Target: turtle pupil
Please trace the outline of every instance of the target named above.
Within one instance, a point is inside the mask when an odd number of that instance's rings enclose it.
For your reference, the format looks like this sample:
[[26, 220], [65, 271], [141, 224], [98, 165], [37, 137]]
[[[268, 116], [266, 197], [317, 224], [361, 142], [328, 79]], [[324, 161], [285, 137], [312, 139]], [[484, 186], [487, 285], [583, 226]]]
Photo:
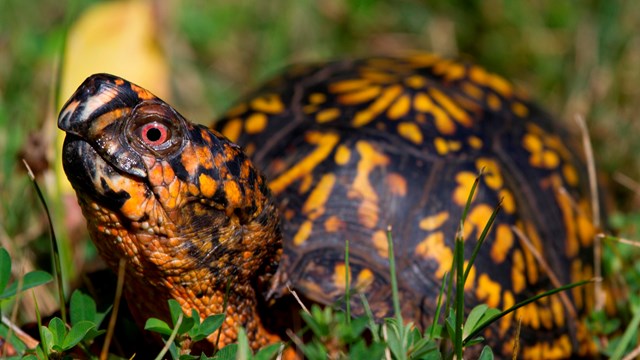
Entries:
[[148, 130], [146, 135], [148, 140], [152, 142], [156, 142], [161, 139], [162, 135], [162, 132], [157, 128], [152, 128]]

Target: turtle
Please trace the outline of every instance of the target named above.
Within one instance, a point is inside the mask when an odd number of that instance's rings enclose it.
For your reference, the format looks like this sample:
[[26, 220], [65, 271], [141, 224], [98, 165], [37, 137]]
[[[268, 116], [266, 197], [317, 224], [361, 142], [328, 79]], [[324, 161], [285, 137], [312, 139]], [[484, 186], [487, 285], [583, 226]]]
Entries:
[[[85, 80], [62, 108], [57, 125], [66, 133], [61, 160], [87, 221], [90, 235], [108, 266], [115, 270], [122, 258], [126, 264], [124, 292], [135, 318], [142, 324], [147, 317], [168, 318], [167, 299], [176, 299], [188, 315], [194, 308], [203, 317], [224, 312], [227, 318], [221, 329], [208, 338], [223, 347], [237, 340], [239, 325], [244, 327], [253, 350], [282, 339], [280, 312], [292, 307], [286, 300], [294, 292], [308, 302], [328, 305], [343, 301], [346, 289], [365, 295], [377, 320], [392, 316], [389, 237], [395, 254], [402, 317], [423, 329], [433, 322], [440, 287], [452, 265], [455, 234], [462, 236], [468, 257], [497, 205], [501, 206], [464, 284], [466, 310], [479, 303], [501, 310], [555, 287], [593, 277], [593, 238], [596, 230], [589, 216], [592, 202], [588, 187], [584, 156], [569, 128], [539, 107], [524, 93], [502, 77], [472, 63], [421, 52], [401, 57], [374, 57], [294, 65], [241, 100], [209, 127], [186, 120], [177, 110], [142, 87], [111, 74], [95, 74]], [[593, 288], [586, 286], [536, 301], [497, 321], [484, 334], [498, 354], [509, 354], [518, 339], [522, 358], [560, 358], [591, 355], [595, 350], [583, 320], [593, 303]], [[478, 183], [461, 232], [458, 227], [474, 181]], [[354, 295], [350, 305], [354, 315], [364, 314], [362, 302]], [[517, 340], [515, 319], [522, 321]], [[345, 263], [347, 241], [349, 262]]]

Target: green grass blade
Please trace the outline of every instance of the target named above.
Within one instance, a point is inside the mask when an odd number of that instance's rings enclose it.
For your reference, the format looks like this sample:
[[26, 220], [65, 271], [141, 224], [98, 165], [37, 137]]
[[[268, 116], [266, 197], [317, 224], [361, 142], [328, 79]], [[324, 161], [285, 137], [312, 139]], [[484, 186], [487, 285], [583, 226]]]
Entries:
[[[464, 225], [465, 222], [480, 179], [483, 174], [484, 167], [476, 177], [473, 183], [468, 196], [466, 202], [459, 224], [456, 235], [456, 240], [458, 237], [462, 237]], [[454, 258], [452, 262], [450, 273], [452, 274], [447, 290], [447, 296], [445, 306], [445, 310], [447, 313], [451, 306], [450, 301], [453, 289], [453, 277], [456, 276], [456, 268], [455, 249], [454, 245]]]
[[491, 324], [496, 321], [514, 311], [522, 307], [538, 300], [544, 297], [548, 296], [577, 287], [583, 286], [594, 281], [593, 279], [589, 279], [559, 287], [555, 289], [542, 293], [530, 298], [523, 301], [509, 308], [498, 314], [491, 317], [485, 321], [480, 325], [463, 340], [463, 346], [470, 340], [477, 336]]
[[350, 274], [349, 251], [349, 242], [350, 241], [346, 240], [345, 245], [345, 298], [346, 302], [345, 307], [346, 305], [346, 320], [347, 324], [350, 324], [351, 320], [350, 296]]
[[444, 292], [445, 285], [446, 285], [449, 274], [450, 273], [446, 272], [445, 273], [443, 277], [440, 289], [437, 300], [437, 305], [429, 335], [429, 339], [433, 339], [434, 338], [436, 325], [438, 324], [438, 320], [440, 316], [441, 311], [442, 299]]
[[634, 334], [636, 334], [640, 325], [640, 308], [636, 307], [634, 314], [625, 331], [619, 341], [611, 356], [610, 360], [615, 360], [622, 359], [625, 351], [633, 339]]
[[170, 336], [167, 340], [165, 344], [165, 345], [160, 352], [156, 357], [155, 360], [160, 360], [164, 359], [164, 357], [169, 350], [175, 339], [177, 335], [183, 319], [185, 314], [181, 313], [175, 322], [173, 330]]
[[400, 338], [403, 338], [404, 333], [403, 320], [401, 312], [399, 297], [399, 293], [397, 281], [397, 275], [396, 273], [394, 249], [391, 231], [391, 226], [389, 226], [387, 230], [388, 249], [389, 263], [389, 268], [391, 280], [392, 292], [392, 298], [396, 319], [398, 323], [398, 327], [400, 332]]
[[373, 340], [375, 343], [380, 342], [380, 338], [377, 330], [377, 326], [375, 322], [374, 317], [367, 299], [366, 298], [365, 294], [361, 293], [360, 296], [365, 312], [369, 321], [369, 327], [370, 327]]
[[39, 199], [44, 207], [45, 212], [49, 226], [50, 238], [54, 268], [54, 272], [57, 282], [61, 317], [64, 323], [67, 323], [66, 305], [61, 266], [59, 247], [56, 237], [50, 212], [47, 203], [31, 169], [27, 163], [23, 160], [24, 165], [27, 169], [31, 181], [34, 186]]
[[457, 359], [463, 359], [462, 354], [463, 345], [462, 341], [464, 314], [464, 241], [460, 233], [456, 238], [454, 249], [455, 254], [454, 261], [456, 264], [456, 282], [455, 305], [455, 318], [454, 341], [454, 349]]

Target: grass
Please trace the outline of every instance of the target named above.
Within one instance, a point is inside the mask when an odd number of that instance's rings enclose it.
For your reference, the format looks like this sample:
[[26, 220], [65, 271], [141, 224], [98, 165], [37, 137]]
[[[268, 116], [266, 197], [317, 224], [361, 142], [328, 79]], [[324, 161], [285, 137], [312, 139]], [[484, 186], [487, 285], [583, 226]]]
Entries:
[[[606, 187], [612, 195], [609, 225], [625, 238], [640, 239], [639, 185], [640, 167], [636, 154], [640, 153], [640, 144], [632, 134], [640, 132], [636, 116], [640, 111], [640, 72], [637, 65], [640, 54], [640, 3], [631, 1], [586, 1], [578, 3], [548, 0], [529, 2], [440, 0], [427, 2], [416, 0], [391, 1], [367, 0], [290, 2], [230, 1], [215, 2], [188, 0], [171, 9], [167, 2], [155, 1], [160, 20], [157, 36], [170, 64], [173, 102], [187, 117], [205, 122], [221, 112], [240, 96], [288, 63], [376, 53], [392, 53], [410, 49], [428, 49], [445, 55], [467, 57], [510, 79], [571, 126], [574, 114], [584, 115], [593, 135], [597, 163], [604, 179], [628, 179], [607, 181]], [[31, 270], [52, 268], [47, 228], [38, 199], [19, 160], [25, 156], [34, 169], [52, 206], [54, 226], [59, 234], [65, 290], [80, 281], [79, 275], [96, 264], [95, 251], [84, 233], [64, 234], [74, 216], [65, 211], [56, 180], [54, 147], [56, 106], [53, 98], [56, 68], [67, 20], [72, 22], [96, 0], [71, 0], [65, 4], [52, 0], [30, 1], [6, 0], [0, 3], [0, 88], [0, 244], [12, 254], [14, 276], [18, 277]], [[640, 269], [637, 249], [614, 241], [605, 241], [604, 266], [619, 294], [640, 295]], [[38, 289], [38, 309], [47, 314], [59, 307], [55, 289], [51, 285], [47, 290]], [[35, 304], [31, 297], [24, 297], [20, 304], [19, 323], [35, 320]], [[622, 303], [623, 315], [631, 319], [634, 313], [631, 304]], [[40, 151], [33, 151], [37, 142], [44, 144]], [[14, 305], [4, 303], [3, 313]]]

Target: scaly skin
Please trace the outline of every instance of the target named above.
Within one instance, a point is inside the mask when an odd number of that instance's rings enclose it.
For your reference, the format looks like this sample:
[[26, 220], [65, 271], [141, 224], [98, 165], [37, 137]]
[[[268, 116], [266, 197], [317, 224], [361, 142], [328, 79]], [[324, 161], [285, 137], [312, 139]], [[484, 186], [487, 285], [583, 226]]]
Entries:
[[[152, 316], [167, 319], [167, 299], [177, 299], [188, 315], [194, 308], [203, 317], [227, 312], [227, 319], [221, 330], [220, 347], [237, 339], [237, 325], [246, 327], [253, 349], [278, 339], [264, 329], [257, 313], [257, 292], [261, 283], [273, 272], [281, 254], [281, 241], [277, 213], [262, 175], [255, 169], [239, 148], [214, 131], [190, 123], [171, 108], [145, 90], [108, 75], [97, 75], [88, 79], [66, 104], [60, 118], [60, 127], [68, 133], [64, 146], [64, 168], [77, 193], [92, 238], [109, 266], [115, 270], [120, 259], [126, 260], [125, 294], [139, 323]], [[222, 304], [229, 284], [229, 291], [226, 310]], [[215, 332], [208, 339], [213, 342], [218, 336]]]

